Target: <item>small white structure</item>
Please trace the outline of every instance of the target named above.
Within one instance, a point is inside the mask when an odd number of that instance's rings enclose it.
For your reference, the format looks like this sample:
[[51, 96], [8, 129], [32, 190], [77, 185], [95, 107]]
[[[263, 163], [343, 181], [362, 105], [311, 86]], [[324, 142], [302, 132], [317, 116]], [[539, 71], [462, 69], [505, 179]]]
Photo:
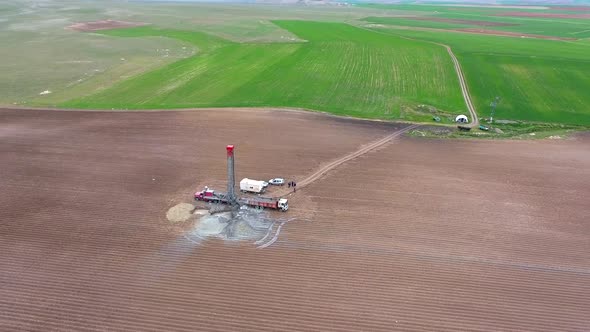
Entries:
[[260, 193], [264, 192], [264, 191], [266, 187], [264, 184], [266, 182], [245, 178], [240, 181], [240, 190], [243, 192], [247, 192]]
[[455, 120], [457, 124], [458, 123], [468, 123], [469, 121], [466, 115], [458, 115]]

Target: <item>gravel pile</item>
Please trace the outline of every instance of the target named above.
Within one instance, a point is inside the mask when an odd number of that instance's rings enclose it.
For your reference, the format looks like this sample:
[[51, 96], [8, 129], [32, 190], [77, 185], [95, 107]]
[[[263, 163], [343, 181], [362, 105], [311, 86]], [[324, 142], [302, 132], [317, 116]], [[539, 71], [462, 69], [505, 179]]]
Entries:
[[188, 203], [181, 203], [174, 206], [167, 211], [166, 216], [168, 220], [172, 223], [184, 222], [188, 220], [192, 217], [192, 214], [195, 209], [195, 205]]

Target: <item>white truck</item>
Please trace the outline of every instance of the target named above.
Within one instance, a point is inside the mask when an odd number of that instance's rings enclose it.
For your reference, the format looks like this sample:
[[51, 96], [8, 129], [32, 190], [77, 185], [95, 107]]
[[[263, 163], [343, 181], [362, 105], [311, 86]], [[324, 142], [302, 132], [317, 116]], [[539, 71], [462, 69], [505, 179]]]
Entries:
[[240, 189], [242, 192], [263, 193], [267, 186], [266, 186], [264, 181], [261, 181], [245, 178], [240, 181]]

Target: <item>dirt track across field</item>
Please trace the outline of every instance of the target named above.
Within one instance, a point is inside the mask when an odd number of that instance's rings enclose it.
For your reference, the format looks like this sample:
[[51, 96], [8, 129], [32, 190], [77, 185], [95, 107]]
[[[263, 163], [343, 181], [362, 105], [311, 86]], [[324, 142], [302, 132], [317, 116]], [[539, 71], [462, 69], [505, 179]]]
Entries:
[[360, 149], [322, 166], [317, 170], [303, 179], [297, 181], [298, 188], [302, 189], [307, 186], [316, 181], [329, 172], [339, 166], [349, 161], [359, 157], [386, 144], [399, 137], [403, 134], [415, 128], [419, 127], [419, 125], [410, 125], [397, 130], [393, 133], [385, 137], [360, 148]]
[[346, 119], [301, 112], [216, 110], [148, 112], [71, 112], [0, 109], [0, 314], [0, 331], [395, 331], [584, 331], [590, 329], [590, 227], [588, 223], [590, 188], [590, 139], [587, 135], [568, 140], [514, 141], [427, 140], [404, 137], [341, 164], [291, 197], [288, 217], [303, 215], [309, 220], [285, 224], [273, 244], [261, 250], [249, 244], [209, 241], [197, 246], [173, 230], [165, 219], [166, 209], [190, 198], [192, 192], [205, 184], [219, 189], [225, 186], [225, 144], [236, 144], [236, 178], [301, 178], [408, 125]]
[[[398, 36], [404, 39], [425, 42], [433, 44], [444, 47], [447, 51], [453, 63], [455, 71], [457, 75], [460, 85], [461, 92], [465, 103], [468, 110], [471, 116], [471, 121], [470, 126], [473, 128], [477, 128], [479, 125], [479, 119], [471, 98], [465, 79], [465, 77], [460, 64], [450, 46], [445, 44], [417, 39], [403, 36]], [[379, 31], [363, 28], [371, 32], [384, 33]], [[441, 29], [432, 29], [437, 30], [441, 31]], [[426, 30], [430, 30], [427, 27]], [[419, 30], [421, 29], [417, 28]]]
[[459, 62], [453, 52], [451, 47], [445, 44], [435, 43], [436, 44], [444, 47], [447, 51], [452, 61], [459, 80], [461, 92], [468, 110], [471, 116], [471, 127], [476, 128], [479, 126], [479, 119], [471, 98], [465, 79], [465, 77]]

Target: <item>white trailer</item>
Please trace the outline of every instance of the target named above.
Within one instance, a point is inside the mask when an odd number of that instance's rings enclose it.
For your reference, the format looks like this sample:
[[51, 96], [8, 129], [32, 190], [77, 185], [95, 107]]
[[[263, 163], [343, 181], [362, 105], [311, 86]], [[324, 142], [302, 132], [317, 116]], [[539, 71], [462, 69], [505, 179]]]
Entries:
[[243, 192], [262, 193], [266, 189], [265, 182], [246, 178], [245, 178], [240, 181], [240, 190]]

